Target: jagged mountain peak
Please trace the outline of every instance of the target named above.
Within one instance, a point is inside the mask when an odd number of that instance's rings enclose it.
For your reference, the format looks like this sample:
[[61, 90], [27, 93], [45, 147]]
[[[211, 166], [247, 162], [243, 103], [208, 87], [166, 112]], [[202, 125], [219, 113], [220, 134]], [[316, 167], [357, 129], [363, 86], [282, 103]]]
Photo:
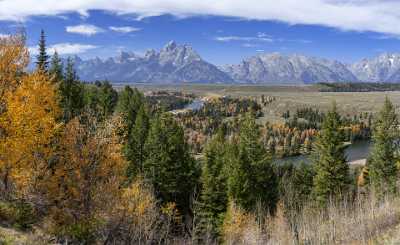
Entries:
[[399, 73], [400, 67], [400, 53], [391, 53], [385, 52], [371, 58], [365, 58], [360, 61], [350, 65], [350, 69], [360, 80], [368, 82], [393, 82], [393, 78], [394, 74]]
[[138, 55], [132, 52], [122, 51], [116, 57], [104, 59], [96, 58], [84, 61], [78, 56], [73, 57], [80, 77], [85, 80], [94, 80], [107, 78], [112, 81], [147, 82], [154, 82], [158, 83], [165, 82], [195, 82], [216, 83], [221, 82], [230, 83], [234, 82], [243, 83], [305, 84], [321, 82], [400, 82], [400, 53], [383, 53], [372, 58], [364, 59], [353, 64], [345, 64], [340, 61], [298, 54], [283, 54], [278, 52], [270, 53], [262, 53], [243, 59], [239, 64], [225, 65], [218, 68], [214, 65], [204, 61], [201, 57], [189, 44], [179, 44], [171, 40], [158, 51], [153, 49], [147, 50], [144, 55]]
[[244, 59], [239, 65], [228, 65], [221, 68], [232, 77], [236, 81], [251, 83], [291, 83], [304, 84], [320, 82], [352, 82], [357, 81], [357, 78], [349, 71], [345, 65], [337, 61], [332, 61], [325, 59], [318, 58], [307, 56], [300, 54], [293, 54], [289, 55], [277, 53], [263, 53]]
[[169, 41], [163, 48], [163, 50], [169, 51], [173, 50], [177, 47], [177, 43], [173, 40]]
[[207, 83], [218, 82], [233, 82], [229, 76], [221, 71], [215, 66], [203, 60], [197, 52], [189, 45], [180, 45], [173, 41], [171, 41], [164, 46], [160, 51], [149, 49], [142, 57], [130, 52], [120, 52], [115, 58], [109, 58], [104, 61], [90, 60], [83, 62], [77, 66], [78, 72], [81, 78], [85, 80], [95, 80], [107, 78], [112, 81], [149, 82], [161, 83], [176, 82], [203, 82]]

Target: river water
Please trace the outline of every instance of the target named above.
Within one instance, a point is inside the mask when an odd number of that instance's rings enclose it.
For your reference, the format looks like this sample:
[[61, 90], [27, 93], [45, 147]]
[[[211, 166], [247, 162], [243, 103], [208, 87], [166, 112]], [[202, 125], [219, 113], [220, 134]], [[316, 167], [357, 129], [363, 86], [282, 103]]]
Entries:
[[[345, 152], [347, 159], [348, 162], [353, 162], [359, 160], [366, 159], [368, 156], [372, 143], [369, 141], [357, 141], [350, 145], [346, 148]], [[285, 162], [294, 164], [302, 162], [306, 163], [310, 163], [311, 162], [310, 157], [309, 155], [298, 155], [300, 156], [295, 156], [287, 157], [280, 159], [276, 159], [275, 162], [279, 164], [280, 163], [285, 163]]]
[[193, 110], [193, 111], [201, 109], [204, 105], [204, 101], [200, 99], [196, 99], [192, 101], [193, 102], [189, 104], [184, 107], [184, 109]]
[[[347, 159], [348, 162], [353, 162], [359, 160], [366, 159], [368, 156], [371, 146], [372, 145], [370, 141], [357, 141], [350, 145], [346, 148], [345, 152]], [[286, 163], [284, 162], [293, 163], [301, 163], [299, 162], [309, 163], [311, 162], [310, 157], [309, 155], [298, 155], [300, 156], [295, 156], [287, 157], [279, 159], [276, 159], [275, 162], [280, 163]], [[195, 99], [189, 104], [184, 107], [184, 109], [193, 110], [193, 111], [201, 109], [204, 105], [205, 102], [201, 99]]]

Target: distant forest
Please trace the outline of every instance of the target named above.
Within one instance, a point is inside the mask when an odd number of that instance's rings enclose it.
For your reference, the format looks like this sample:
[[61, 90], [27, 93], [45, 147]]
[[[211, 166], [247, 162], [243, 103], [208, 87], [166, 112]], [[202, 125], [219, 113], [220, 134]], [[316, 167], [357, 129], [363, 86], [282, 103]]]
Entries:
[[400, 91], [400, 83], [367, 83], [363, 82], [365, 83], [318, 83], [317, 86], [319, 87], [319, 91], [322, 92], [369, 92], [396, 91]]

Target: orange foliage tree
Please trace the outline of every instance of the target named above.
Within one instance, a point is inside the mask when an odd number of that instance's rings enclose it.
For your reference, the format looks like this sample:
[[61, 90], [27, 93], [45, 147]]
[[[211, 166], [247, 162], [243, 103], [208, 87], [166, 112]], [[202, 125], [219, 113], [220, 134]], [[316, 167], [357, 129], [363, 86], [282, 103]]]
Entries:
[[0, 101], [3, 101], [3, 97], [6, 92], [11, 89], [16, 87], [19, 81], [18, 77], [19, 77], [23, 74], [23, 70], [25, 69], [29, 62], [29, 55], [28, 50], [25, 45], [25, 36], [22, 32], [17, 34], [4, 37], [0, 37]]
[[27, 51], [24, 45], [24, 36], [19, 34], [0, 41], [0, 84], [2, 96], [1, 100], [2, 108], [0, 115], [0, 188], [5, 193], [9, 193], [12, 187], [22, 193], [28, 191], [33, 185], [36, 179], [41, 175], [46, 167], [48, 158], [51, 152], [51, 142], [60, 125], [56, 121], [59, 114], [59, 110], [56, 97], [56, 91], [48, 76], [42, 73], [24, 74], [22, 73], [27, 63]]
[[[48, 192], [48, 198], [55, 205], [51, 213], [52, 221], [57, 229], [64, 229], [65, 236], [71, 236], [71, 238], [81, 239], [69, 229], [75, 230], [78, 229], [85, 231], [84, 233], [89, 234], [91, 229], [97, 225], [97, 214], [103, 209], [118, 199], [121, 194], [121, 188], [125, 180], [126, 163], [121, 154], [121, 146], [115, 131], [114, 122], [97, 123], [94, 118], [85, 115], [72, 120], [66, 125], [60, 140], [59, 158], [56, 165], [52, 167], [53, 171], [49, 181]], [[58, 233], [63, 231], [57, 230]]]

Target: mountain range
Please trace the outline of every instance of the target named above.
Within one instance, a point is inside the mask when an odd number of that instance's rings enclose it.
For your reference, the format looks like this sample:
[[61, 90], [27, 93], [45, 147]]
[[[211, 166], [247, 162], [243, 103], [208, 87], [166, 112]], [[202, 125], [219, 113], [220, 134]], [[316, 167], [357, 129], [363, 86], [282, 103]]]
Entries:
[[115, 82], [162, 83], [240, 83], [263, 84], [311, 84], [321, 82], [400, 82], [400, 54], [394, 54], [385, 53], [370, 59], [364, 59], [353, 64], [346, 64], [338, 61], [295, 54], [291, 55], [285, 55], [277, 53], [268, 54], [264, 53], [247, 58], [238, 64], [219, 66], [214, 65], [206, 61], [189, 45], [179, 45], [172, 40], [159, 51], [149, 49], [143, 56], [130, 52], [122, 52], [117, 56], [103, 60], [99, 58], [84, 60], [77, 56], [74, 57], [75, 67], [80, 78], [85, 81], [102, 80], [106, 79]]

